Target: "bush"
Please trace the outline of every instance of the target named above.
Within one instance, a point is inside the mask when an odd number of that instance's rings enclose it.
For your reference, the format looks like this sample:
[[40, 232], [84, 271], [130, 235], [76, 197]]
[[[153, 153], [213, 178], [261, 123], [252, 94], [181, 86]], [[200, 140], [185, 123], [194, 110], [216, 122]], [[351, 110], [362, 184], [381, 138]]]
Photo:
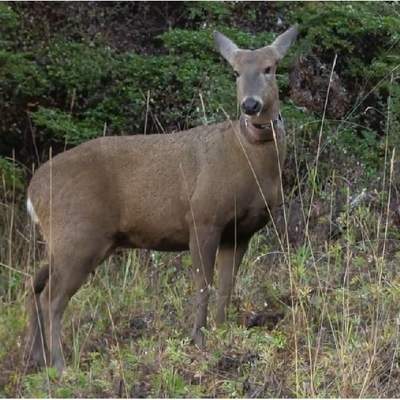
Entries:
[[8, 158], [0, 157], [0, 179], [1, 185], [5, 191], [6, 194], [15, 190], [22, 190], [24, 187], [24, 178], [25, 178], [23, 170], [20, 165], [16, 164], [15, 160], [9, 159]]
[[[336, 70], [344, 81], [352, 98], [352, 106], [346, 118], [370, 129], [377, 130], [381, 136], [385, 125], [385, 118], [381, 116], [386, 112], [388, 95], [391, 90], [391, 74], [398, 69], [400, 62], [400, 37], [398, 29], [400, 19], [394, 8], [398, 7], [393, 3], [324, 3], [323, 8], [317, 3], [310, 3], [295, 12], [300, 21], [304, 37], [302, 41], [303, 52], [314, 52], [330, 66], [336, 53], [338, 56]], [[367, 115], [362, 113], [369, 106], [373, 107]], [[399, 115], [400, 109], [395, 109], [394, 114]]]
[[9, 5], [5, 3], [0, 3], [0, 46], [3, 48], [7, 48], [12, 45], [16, 37], [16, 29], [18, 25], [18, 19], [17, 15]]

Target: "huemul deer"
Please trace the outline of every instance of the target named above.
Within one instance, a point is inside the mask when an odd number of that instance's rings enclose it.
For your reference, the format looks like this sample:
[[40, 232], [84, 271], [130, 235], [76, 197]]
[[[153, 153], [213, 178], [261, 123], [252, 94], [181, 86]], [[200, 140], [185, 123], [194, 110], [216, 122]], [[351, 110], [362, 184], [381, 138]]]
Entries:
[[271, 45], [255, 50], [242, 50], [220, 32], [214, 32], [215, 45], [221, 54], [231, 65], [236, 73], [237, 95], [241, 110], [240, 120], [204, 126], [172, 134], [137, 135], [97, 138], [58, 155], [40, 167], [33, 177], [28, 190], [27, 210], [38, 225], [47, 244], [48, 264], [39, 270], [33, 280], [33, 294], [29, 303], [30, 325], [28, 345], [31, 360], [40, 365], [51, 365], [62, 371], [64, 364], [61, 343], [61, 317], [70, 299], [100, 262], [118, 247], [126, 247], [170, 251], [191, 250], [196, 294], [192, 338], [197, 345], [204, 346], [204, 339], [201, 328], [206, 326], [209, 289], [212, 284], [215, 260], [218, 267], [219, 279], [216, 321], [218, 325], [225, 321], [227, 308], [238, 269], [252, 235], [267, 223], [271, 208], [282, 204], [280, 167], [285, 157], [285, 133], [279, 110], [279, 97], [275, 74], [278, 62], [285, 54], [298, 34], [295, 25], [279, 36]]

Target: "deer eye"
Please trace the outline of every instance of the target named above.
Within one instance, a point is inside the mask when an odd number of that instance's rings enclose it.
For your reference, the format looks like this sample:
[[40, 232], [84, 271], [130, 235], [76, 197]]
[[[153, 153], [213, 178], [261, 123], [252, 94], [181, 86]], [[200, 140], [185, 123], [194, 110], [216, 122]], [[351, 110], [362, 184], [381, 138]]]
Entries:
[[265, 67], [264, 74], [270, 74], [271, 72], [271, 67], [267, 67], [266, 69]]

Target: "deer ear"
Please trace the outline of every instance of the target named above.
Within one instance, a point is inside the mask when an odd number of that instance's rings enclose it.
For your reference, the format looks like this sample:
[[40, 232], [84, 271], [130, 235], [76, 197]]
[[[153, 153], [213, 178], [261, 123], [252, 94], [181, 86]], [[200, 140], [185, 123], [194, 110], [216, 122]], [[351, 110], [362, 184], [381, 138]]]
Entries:
[[232, 65], [233, 61], [233, 57], [237, 50], [239, 50], [239, 49], [235, 43], [219, 32], [215, 31], [213, 32], [214, 39], [217, 49], [224, 58]]
[[295, 40], [299, 32], [298, 31], [298, 25], [296, 24], [290, 28], [276, 38], [274, 42], [270, 45], [278, 52], [279, 58], [280, 59], [282, 59], [288, 50]]

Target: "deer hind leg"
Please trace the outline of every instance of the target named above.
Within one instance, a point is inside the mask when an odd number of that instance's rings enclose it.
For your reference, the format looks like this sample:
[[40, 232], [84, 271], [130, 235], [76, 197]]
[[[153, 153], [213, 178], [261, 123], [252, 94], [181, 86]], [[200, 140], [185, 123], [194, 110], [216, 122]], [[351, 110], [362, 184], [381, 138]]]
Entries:
[[217, 304], [216, 323], [218, 327], [225, 322], [227, 309], [228, 308], [233, 288], [234, 288], [237, 274], [239, 267], [248, 246], [248, 240], [238, 242], [235, 247], [235, 243], [224, 243], [220, 245], [217, 258], [218, 278], [218, 293]]
[[49, 265], [47, 264], [42, 266], [36, 274], [33, 280], [29, 280], [27, 283], [27, 289], [29, 294], [26, 306], [29, 318], [29, 326], [26, 343], [25, 355], [27, 363], [31, 362], [35, 366], [41, 366], [45, 365], [46, 344], [45, 341], [43, 327], [43, 322], [39, 299], [40, 295], [47, 283], [49, 272]]
[[195, 293], [195, 304], [194, 311], [195, 319], [192, 334], [192, 338], [195, 344], [200, 347], [204, 347], [204, 336], [200, 329], [206, 327], [207, 319], [207, 314], [209, 295], [209, 290], [212, 285], [216, 252], [218, 246], [220, 234], [212, 228], [196, 228], [191, 232], [190, 239], [190, 249], [194, 271]]
[[65, 310], [70, 299], [82, 285], [91, 271], [98, 265], [107, 254], [111, 248], [111, 244], [104, 240], [98, 239], [92, 236], [89, 244], [87, 239], [81, 240], [73, 245], [66, 246], [53, 250], [53, 264], [50, 268], [48, 281], [46, 286], [40, 296], [40, 305], [42, 312], [42, 317], [46, 340], [47, 348], [47, 356], [48, 364], [56, 368], [60, 373], [64, 367], [64, 359], [62, 351], [61, 336], [61, 329], [62, 317]]

